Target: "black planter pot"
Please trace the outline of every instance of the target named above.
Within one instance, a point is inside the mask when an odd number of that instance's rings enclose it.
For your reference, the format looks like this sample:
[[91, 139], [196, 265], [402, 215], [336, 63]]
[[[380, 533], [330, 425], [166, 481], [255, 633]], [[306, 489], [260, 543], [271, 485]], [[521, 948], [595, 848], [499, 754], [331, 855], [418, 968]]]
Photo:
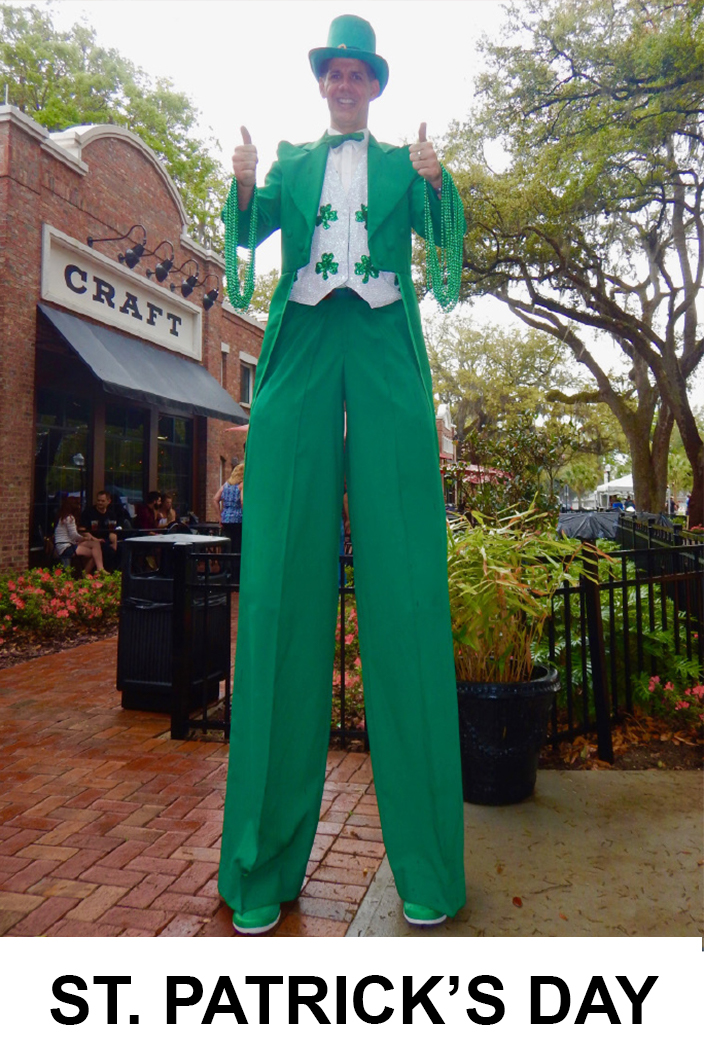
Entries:
[[457, 682], [461, 757], [464, 801], [488, 805], [500, 805], [518, 802], [532, 794], [535, 786], [540, 748], [545, 738], [553, 696], [559, 689], [559, 678], [556, 669], [536, 665], [531, 681], [513, 683]]

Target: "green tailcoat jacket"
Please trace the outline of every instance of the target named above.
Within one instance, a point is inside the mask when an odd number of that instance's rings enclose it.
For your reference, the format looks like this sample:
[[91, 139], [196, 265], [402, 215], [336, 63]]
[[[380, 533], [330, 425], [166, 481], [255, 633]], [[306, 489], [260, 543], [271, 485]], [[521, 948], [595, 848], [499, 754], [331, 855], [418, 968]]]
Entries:
[[[430, 409], [434, 411], [432, 381], [423, 336], [417, 298], [411, 275], [411, 229], [425, 239], [425, 181], [415, 171], [410, 160], [408, 148], [379, 143], [370, 134], [368, 146], [368, 204], [367, 233], [371, 259], [377, 268], [397, 274], [407, 320]], [[268, 323], [257, 368], [254, 399], [266, 375], [268, 362], [279, 332], [296, 271], [308, 264], [328, 155], [328, 145], [322, 140], [297, 146], [284, 141], [279, 144], [278, 158], [267, 175], [264, 187], [257, 191], [258, 207], [256, 241], [257, 245], [279, 228], [282, 240], [282, 274], [271, 302]], [[248, 246], [252, 204], [247, 210], [239, 212], [238, 244]], [[434, 232], [440, 234], [440, 201], [431, 188], [430, 201]], [[455, 191], [455, 208], [461, 208], [459, 197]]]

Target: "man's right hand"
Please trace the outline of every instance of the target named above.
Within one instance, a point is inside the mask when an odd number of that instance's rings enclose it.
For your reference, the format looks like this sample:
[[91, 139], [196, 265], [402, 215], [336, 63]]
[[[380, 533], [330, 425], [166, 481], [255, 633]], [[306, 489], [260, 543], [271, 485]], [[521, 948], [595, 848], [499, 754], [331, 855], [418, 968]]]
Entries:
[[251, 137], [247, 129], [243, 126], [241, 132], [243, 143], [235, 147], [232, 159], [234, 176], [237, 180], [238, 196], [238, 205], [241, 210], [245, 210], [250, 202], [256, 182], [257, 150], [251, 141]]

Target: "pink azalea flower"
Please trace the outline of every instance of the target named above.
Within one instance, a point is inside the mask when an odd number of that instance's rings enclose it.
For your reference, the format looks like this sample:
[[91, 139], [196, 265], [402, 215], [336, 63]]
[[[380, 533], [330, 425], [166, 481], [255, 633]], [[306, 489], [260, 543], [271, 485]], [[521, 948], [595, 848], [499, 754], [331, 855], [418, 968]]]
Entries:
[[665, 691], [670, 691], [674, 690], [674, 686], [672, 682], [667, 682], [664, 687]]

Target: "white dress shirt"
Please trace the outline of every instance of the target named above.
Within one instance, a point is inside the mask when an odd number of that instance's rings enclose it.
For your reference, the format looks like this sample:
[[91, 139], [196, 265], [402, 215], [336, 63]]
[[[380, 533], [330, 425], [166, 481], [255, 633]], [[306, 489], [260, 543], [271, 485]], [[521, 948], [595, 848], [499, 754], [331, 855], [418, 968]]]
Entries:
[[[330, 148], [329, 153], [346, 193], [348, 192], [357, 166], [362, 159], [366, 162], [369, 134], [369, 129], [360, 130], [364, 135], [364, 140], [348, 140], [336, 148]], [[328, 134], [333, 136], [340, 135], [339, 130], [329, 127]]]

